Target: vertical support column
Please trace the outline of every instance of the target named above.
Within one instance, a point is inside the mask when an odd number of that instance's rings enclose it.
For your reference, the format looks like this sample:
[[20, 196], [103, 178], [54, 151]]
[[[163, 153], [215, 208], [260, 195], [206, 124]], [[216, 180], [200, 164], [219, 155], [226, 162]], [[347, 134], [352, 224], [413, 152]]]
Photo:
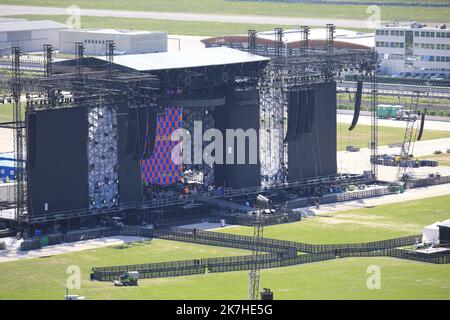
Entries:
[[333, 54], [334, 44], [335, 26], [332, 24], [327, 24], [326, 27], [326, 49], [328, 54]]
[[76, 68], [76, 73], [79, 75], [81, 75], [82, 71], [82, 60], [84, 56], [84, 50], [85, 48], [82, 42], [75, 42], [75, 50]]
[[24, 154], [24, 122], [22, 118], [22, 111], [20, 102], [21, 92], [20, 67], [20, 61], [21, 51], [19, 47], [12, 47], [12, 84], [13, 106], [13, 117], [14, 139], [14, 148], [16, 160], [15, 161], [15, 174], [16, 192], [15, 196], [16, 204], [16, 210], [15, 214], [16, 218], [19, 222], [19, 230], [20, 228], [20, 220], [24, 218], [27, 213], [25, 190], [25, 182], [26, 172]]
[[248, 30], [248, 52], [254, 54], [256, 53], [256, 31], [254, 30]]
[[52, 56], [53, 50], [52, 45], [48, 44], [44, 44], [43, 49], [44, 47], [44, 57], [45, 71], [45, 75], [46, 77], [50, 77], [52, 73]]
[[326, 27], [326, 62], [325, 79], [328, 81], [332, 81], [334, 77], [332, 64], [333, 62], [334, 39], [335, 28], [336, 27], [332, 24], [327, 24]]
[[371, 74], [371, 159], [370, 157], [372, 175], [376, 181], [378, 177], [378, 166], [376, 160], [378, 157], [378, 117], [377, 113], [378, 97], [378, 80], [376, 67], [377, 63], [377, 53], [373, 49], [373, 55], [372, 59], [373, 67]]
[[274, 33], [275, 31], [275, 60], [278, 62], [280, 62], [282, 56], [283, 42], [283, 29], [281, 28], [275, 28]]
[[114, 54], [115, 44], [113, 40], [107, 40], [105, 41], [106, 45], [106, 54], [107, 60], [109, 64], [109, 72], [111, 72], [114, 59]]
[[[43, 48], [44, 52], [44, 69], [45, 75], [46, 77], [50, 77], [52, 73], [52, 65], [53, 59], [52, 55], [53, 53], [53, 49], [51, 45], [49, 44], [44, 44]], [[49, 106], [54, 106], [56, 104], [54, 90], [53, 90], [49, 88], [47, 90], [47, 97]]]
[[307, 26], [301, 26], [300, 28], [300, 32], [301, 36], [299, 48], [301, 56], [302, 55], [306, 55], [309, 48], [309, 40], [310, 28]]

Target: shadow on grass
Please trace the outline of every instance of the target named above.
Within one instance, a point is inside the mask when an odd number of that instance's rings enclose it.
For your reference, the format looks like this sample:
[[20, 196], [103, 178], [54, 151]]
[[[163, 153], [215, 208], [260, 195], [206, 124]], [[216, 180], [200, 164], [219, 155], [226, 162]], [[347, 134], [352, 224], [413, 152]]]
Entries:
[[114, 249], [124, 250], [125, 249], [131, 249], [135, 247], [140, 247], [149, 245], [152, 241], [150, 238], [149, 240], [134, 242], [129, 243], [125, 244], [118, 245], [111, 247]]

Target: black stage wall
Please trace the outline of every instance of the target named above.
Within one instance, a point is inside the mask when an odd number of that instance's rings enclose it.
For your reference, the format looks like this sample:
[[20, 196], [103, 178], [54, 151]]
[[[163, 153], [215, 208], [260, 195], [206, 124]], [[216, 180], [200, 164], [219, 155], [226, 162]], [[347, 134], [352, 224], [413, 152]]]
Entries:
[[[127, 153], [127, 140], [129, 135], [133, 135], [130, 140], [135, 140], [137, 132], [132, 133], [133, 129], [132, 127], [130, 131], [129, 110], [128, 105], [124, 104], [118, 108], [117, 118], [118, 128], [118, 151], [119, 173], [119, 189], [120, 203], [142, 200], [143, 190], [140, 162], [135, 156], [134, 148], [130, 148]], [[128, 141], [130, 144], [133, 141]]]
[[[243, 92], [234, 92], [227, 97], [225, 106], [216, 108], [214, 119], [215, 127], [223, 133], [224, 141], [224, 162], [226, 159], [227, 146], [226, 139], [226, 129], [244, 129], [242, 130], [252, 129], [256, 130], [257, 144], [259, 140], [259, 93], [256, 91], [247, 91]], [[249, 164], [249, 151], [253, 146], [249, 146], [249, 139], [246, 139], [245, 152], [245, 164], [237, 164], [237, 141], [235, 138], [234, 145], [234, 164], [215, 165], [215, 185], [239, 188], [253, 186], [259, 186], [261, 182], [258, 144], [256, 147], [257, 164]], [[234, 142], [228, 142], [229, 144]]]
[[[42, 110], [35, 113], [27, 114], [27, 132], [27, 146], [30, 151], [27, 155], [30, 165], [28, 169], [28, 199], [30, 216], [36, 216], [48, 213], [85, 208], [88, 207], [87, 137], [88, 131], [87, 109], [83, 108], [63, 108], [65, 109]], [[30, 121], [30, 117], [35, 119]]]
[[[336, 174], [337, 170], [336, 152], [337, 148], [336, 135], [336, 82], [319, 84], [315, 86], [315, 107], [313, 113], [311, 130], [302, 131], [294, 140], [288, 142], [288, 181], [317, 177], [320, 176]], [[306, 112], [299, 112], [304, 116], [306, 116]], [[308, 91], [302, 91], [301, 94], [306, 94]], [[305, 100], [299, 99], [300, 103]], [[305, 123], [303, 120], [298, 123]]]

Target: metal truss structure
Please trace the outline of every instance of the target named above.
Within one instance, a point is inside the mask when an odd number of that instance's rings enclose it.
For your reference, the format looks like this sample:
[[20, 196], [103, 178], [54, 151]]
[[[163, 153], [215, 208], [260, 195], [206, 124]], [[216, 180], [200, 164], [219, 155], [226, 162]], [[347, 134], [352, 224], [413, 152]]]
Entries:
[[[309, 27], [301, 26], [300, 50], [296, 53], [292, 53], [288, 55], [281, 55], [279, 49], [283, 46], [276, 43], [282, 43], [282, 30], [278, 28], [275, 31], [275, 48], [271, 62], [265, 69], [260, 85], [260, 98], [261, 132], [260, 138], [261, 144], [260, 153], [262, 185], [269, 186], [286, 182], [286, 173], [289, 165], [287, 161], [287, 146], [284, 140], [287, 129], [287, 103], [286, 94], [292, 90], [307, 90], [314, 84], [329, 82], [333, 81], [343, 71], [350, 70], [370, 77], [371, 83], [371, 153], [372, 157], [377, 155], [378, 143], [377, 117], [376, 108], [378, 101], [378, 85], [376, 71], [378, 59], [374, 50], [349, 49], [337, 49], [333, 47], [335, 30], [334, 25], [327, 25], [327, 32], [326, 47], [322, 50], [313, 50], [308, 47]], [[373, 178], [377, 177], [377, 165], [373, 161], [371, 167]], [[252, 29], [248, 34], [254, 34]]]
[[88, 152], [90, 176], [89, 174], [90, 209], [98, 208], [101, 203], [102, 208], [117, 205], [118, 199], [117, 160], [109, 155], [117, 146], [117, 126], [115, 113], [118, 106], [125, 103], [131, 106], [135, 106], [143, 104], [156, 107], [156, 93], [159, 87], [158, 79], [154, 75], [140, 73], [120, 72], [112, 70], [92, 72], [85, 72], [81, 60], [83, 56], [83, 44], [76, 44], [77, 67], [76, 72], [62, 75], [52, 74], [52, 48], [48, 45], [44, 45], [45, 63], [45, 76], [21, 76], [20, 63], [21, 52], [19, 48], [12, 48], [13, 57], [12, 64], [12, 75], [10, 79], [0, 81], [0, 92], [12, 92], [13, 102], [13, 121], [0, 123], [0, 127], [12, 129], [14, 133], [14, 148], [16, 160], [16, 166], [15, 219], [19, 225], [24, 222], [29, 222], [30, 214], [28, 210], [27, 187], [32, 188], [31, 181], [27, 181], [26, 136], [26, 123], [23, 117], [23, 103], [20, 98], [26, 97], [25, 115], [43, 110], [63, 108], [84, 107], [88, 108], [89, 135]]
[[88, 183], [89, 209], [95, 209], [114, 206], [118, 204], [119, 198], [118, 155], [117, 157], [118, 141], [117, 111], [114, 107], [108, 106], [99, 106], [88, 109]]

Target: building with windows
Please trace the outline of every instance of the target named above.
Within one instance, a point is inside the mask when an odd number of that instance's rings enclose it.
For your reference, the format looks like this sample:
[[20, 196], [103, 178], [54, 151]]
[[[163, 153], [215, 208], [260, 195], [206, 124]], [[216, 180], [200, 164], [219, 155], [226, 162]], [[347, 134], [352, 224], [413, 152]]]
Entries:
[[98, 29], [71, 29], [60, 32], [60, 52], [71, 54], [75, 53], [75, 42], [83, 42], [86, 55], [105, 55], [106, 49], [106, 41], [110, 40], [114, 41], [116, 54], [138, 54], [162, 52], [167, 52], [167, 32], [157, 32], [133, 30]]
[[375, 46], [380, 58], [380, 68], [382, 73], [387, 74], [393, 74], [401, 72], [422, 72], [429, 71], [450, 73], [450, 29], [445, 24], [433, 27], [423, 25], [416, 23], [407, 26], [396, 24], [390, 24], [382, 26], [376, 29], [375, 36]]

